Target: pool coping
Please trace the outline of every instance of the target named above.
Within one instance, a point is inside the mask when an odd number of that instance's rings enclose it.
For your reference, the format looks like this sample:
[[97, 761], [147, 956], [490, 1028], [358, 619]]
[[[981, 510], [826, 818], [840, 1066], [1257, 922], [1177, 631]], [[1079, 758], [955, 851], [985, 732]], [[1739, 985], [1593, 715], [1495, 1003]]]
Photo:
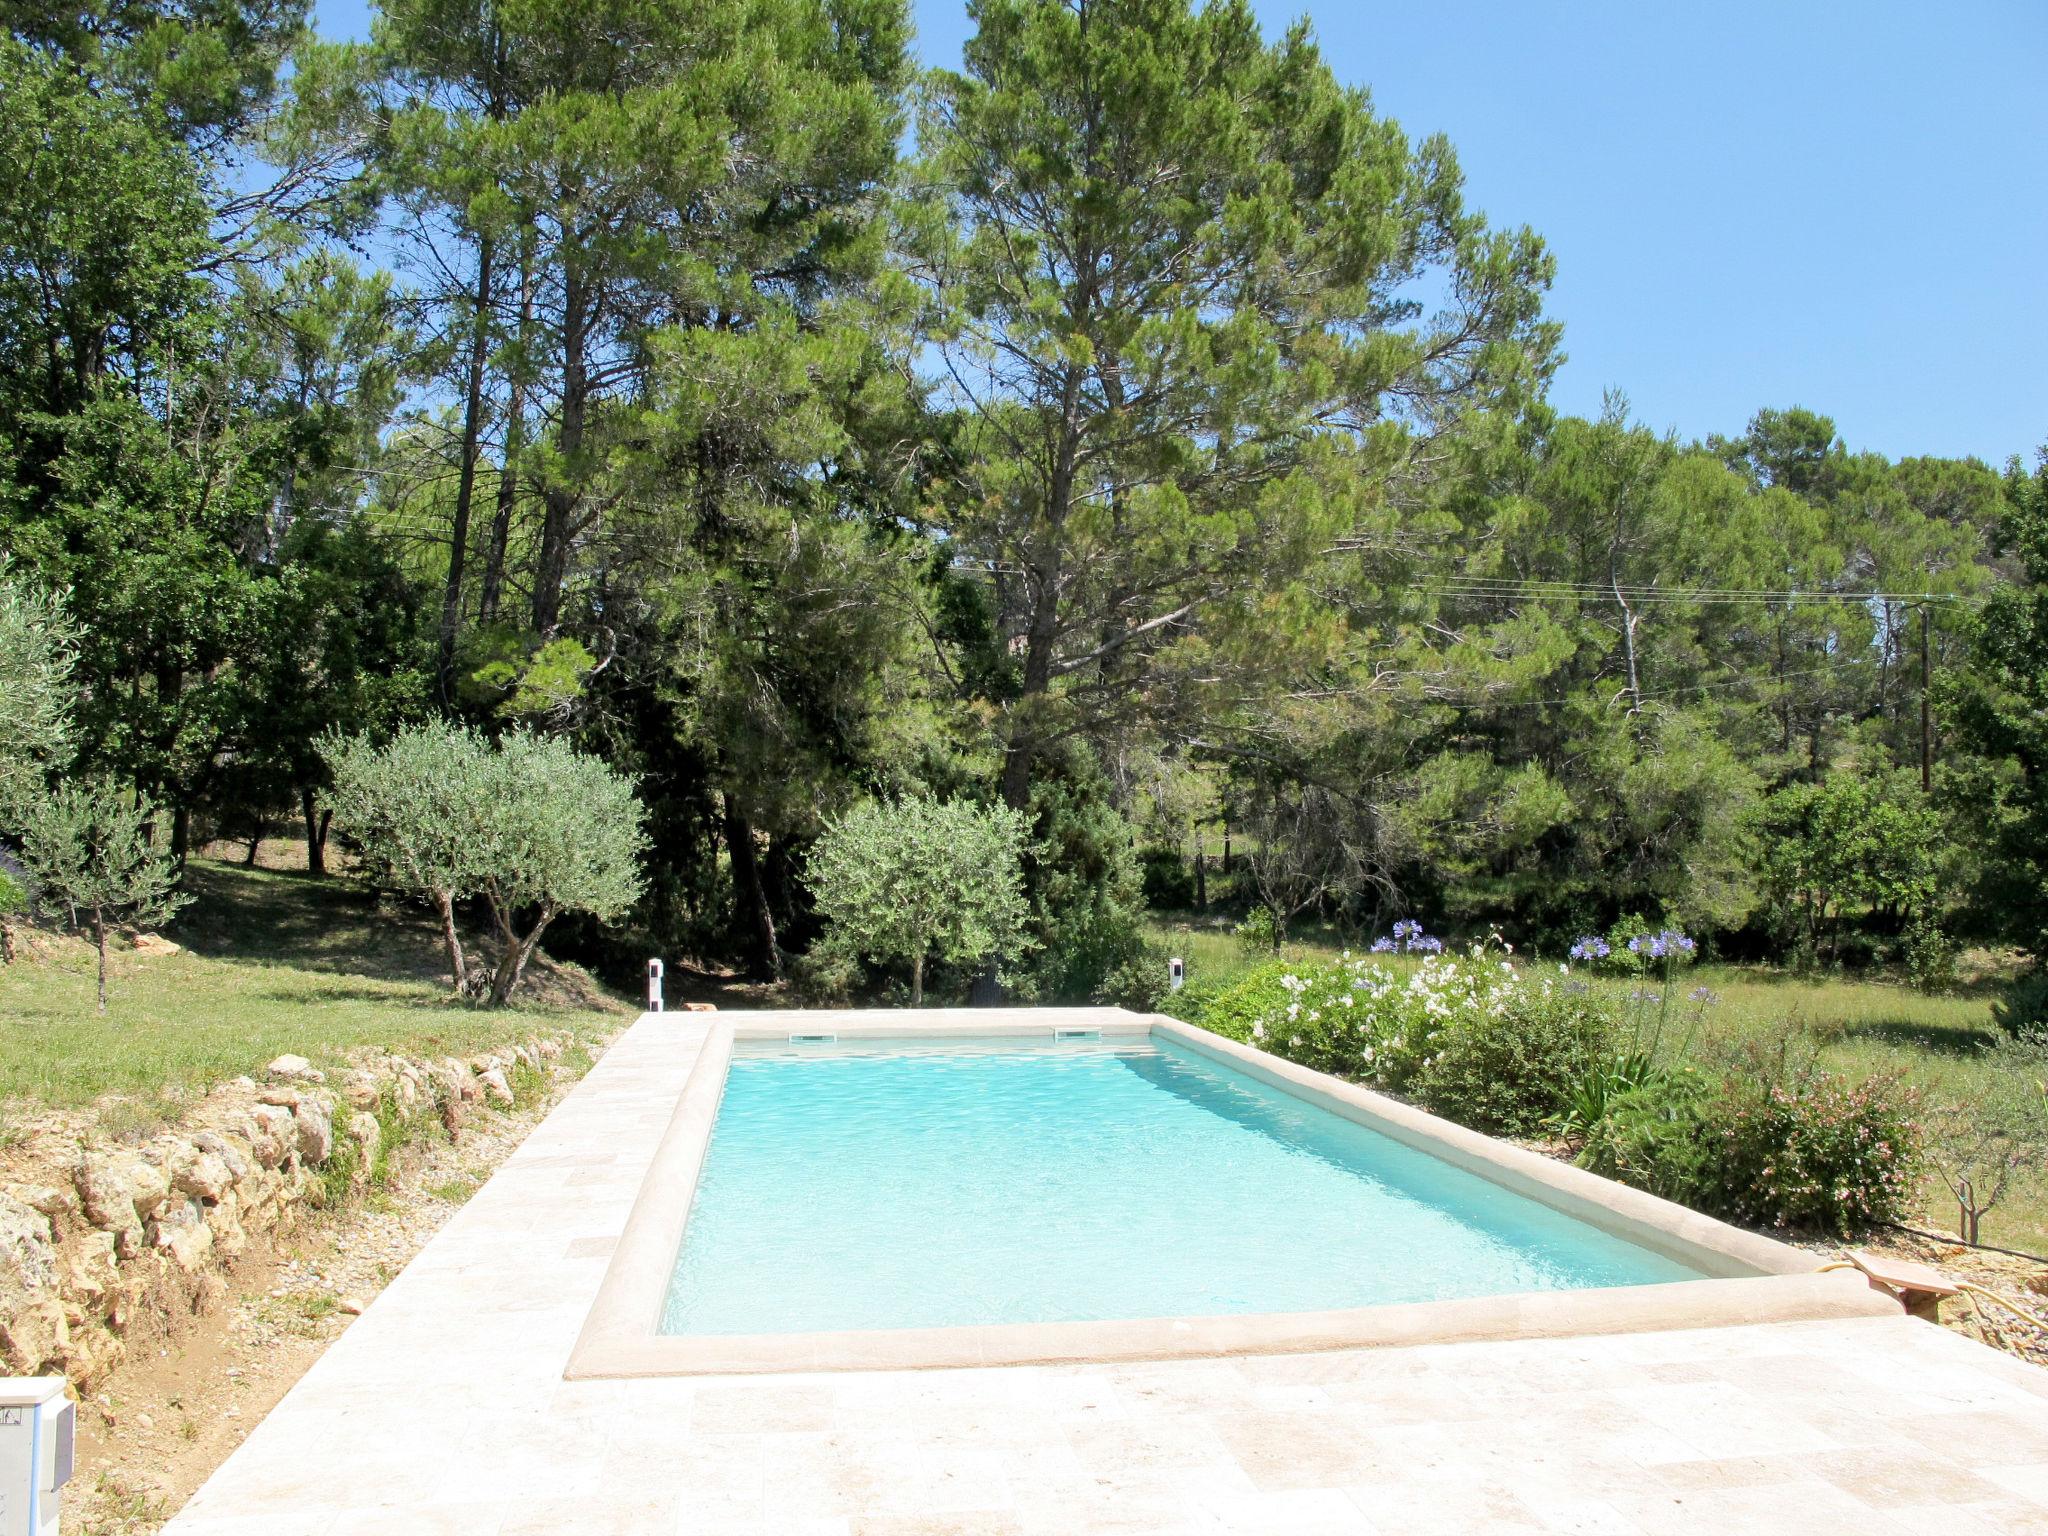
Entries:
[[[1825, 1270], [1820, 1257], [1512, 1144], [1498, 1141], [1386, 1096], [1162, 1015], [1141, 1015], [1118, 1009], [991, 1009], [961, 1023], [958, 1011], [779, 1013], [775, 1024], [720, 1017], [705, 1034], [563, 1374], [571, 1380], [817, 1371], [949, 1368], [1187, 1358], [1499, 1339], [1562, 1337], [1901, 1313], [1901, 1308], [1852, 1271]], [[1708, 1274], [1709, 1278], [1640, 1286], [1503, 1295], [1325, 1311], [758, 1335], [676, 1336], [657, 1331], [736, 1042], [815, 1032], [840, 1039], [1049, 1038], [1062, 1029], [1095, 1029], [1105, 1038], [1158, 1036], [1540, 1203]]]

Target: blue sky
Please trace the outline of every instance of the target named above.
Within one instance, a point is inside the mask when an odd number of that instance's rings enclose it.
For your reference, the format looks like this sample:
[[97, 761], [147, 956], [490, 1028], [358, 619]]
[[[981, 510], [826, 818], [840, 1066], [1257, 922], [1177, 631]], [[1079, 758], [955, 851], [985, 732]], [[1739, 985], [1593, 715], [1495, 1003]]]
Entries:
[[[1395, 5], [1349, 0], [1254, 0], [1270, 32], [1306, 11], [1333, 67], [1415, 135], [1442, 130], [1460, 152], [1472, 202], [1499, 224], [1530, 224], [1552, 244], [1560, 267], [1551, 302], [1569, 355], [1552, 392], [1562, 409], [1592, 414], [1609, 386], [1626, 390], [1638, 418], [1686, 437], [1736, 432], [1759, 406], [1801, 404], [1833, 415], [1851, 448], [2003, 459], [2048, 441], [2048, 42], [2048, 7], [2039, 0], [1720, 0], [1701, 6], [1650, 0], [1451, 0]], [[925, 62], [953, 67], [968, 29], [964, 0], [913, 0]], [[357, 37], [367, 30], [368, 0], [315, 0], [323, 33]]]

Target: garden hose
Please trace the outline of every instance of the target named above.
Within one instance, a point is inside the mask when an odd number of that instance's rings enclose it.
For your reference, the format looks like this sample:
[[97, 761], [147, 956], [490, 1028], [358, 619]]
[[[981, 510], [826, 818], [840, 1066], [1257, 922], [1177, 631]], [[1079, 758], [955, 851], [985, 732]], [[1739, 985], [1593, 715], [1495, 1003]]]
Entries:
[[[1962, 1293], [1969, 1295], [1975, 1308], [1979, 1297], [1991, 1300], [2020, 1317], [2034, 1327], [2048, 1334], [2048, 1319], [2000, 1293], [1966, 1280], [1955, 1279], [1950, 1282]], [[1842, 1270], [1854, 1270], [1859, 1273], [1868, 1274], [1860, 1265], [1848, 1260], [1834, 1260], [1819, 1267], [1816, 1274]]]

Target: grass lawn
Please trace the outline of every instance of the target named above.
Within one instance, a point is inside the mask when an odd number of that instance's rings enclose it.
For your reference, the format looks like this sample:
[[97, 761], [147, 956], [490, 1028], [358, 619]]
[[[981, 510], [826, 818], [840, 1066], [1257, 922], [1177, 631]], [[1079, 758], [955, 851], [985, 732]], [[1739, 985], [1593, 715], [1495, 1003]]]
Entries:
[[330, 1065], [358, 1045], [438, 1055], [475, 1053], [542, 1028], [593, 1036], [628, 1010], [581, 971], [535, 960], [517, 1008], [489, 1012], [449, 998], [437, 930], [419, 906], [377, 904], [353, 881], [191, 860], [186, 887], [197, 898], [165, 932], [183, 952], [159, 955], [121, 945], [112, 955], [107, 1015], [94, 1010], [94, 958], [90, 943], [44, 933], [30, 939], [37, 952], [0, 971], [0, 1097], [14, 1114], [34, 1105], [75, 1109], [111, 1093], [132, 1100], [135, 1113], [168, 1118], [191, 1096], [290, 1051]]
[[[1859, 1078], [1883, 1071], [1901, 1073], [1929, 1104], [1967, 1104], [1978, 1094], [1990, 1068], [1979, 1055], [1997, 1033], [1990, 1015], [1995, 988], [1981, 983], [1951, 996], [1928, 997], [1896, 983], [1859, 979], [1794, 977], [1759, 968], [1709, 964], [1679, 972], [1681, 993], [1704, 984], [1718, 999], [1708, 1012], [1693, 1045], [1695, 1053], [1722, 1042], [1794, 1028], [1826, 1067]], [[1255, 965], [1226, 927], [1169, 918], [1153, 922], [1149, 938], [1187, 960], [1188, 981], [1206, 986], [1226, 982]], [[2048, 1255], [2048, 1189], [2039, 1182], [2010, 1196], [1982, 1224], [1982, 1241]], [[1343, 944], [1329, 933], [1304, 929], [1283, 951], [1284, 958], [1309, 963], [1337, 958]], [[1923, 1217], [1936, 1228], [1953, 1231], [1957, 1216], [1946, 1190], [1931, 1176], [1923, 1196]], [[1611, 981], [1618, 992], [1633, 984]]]

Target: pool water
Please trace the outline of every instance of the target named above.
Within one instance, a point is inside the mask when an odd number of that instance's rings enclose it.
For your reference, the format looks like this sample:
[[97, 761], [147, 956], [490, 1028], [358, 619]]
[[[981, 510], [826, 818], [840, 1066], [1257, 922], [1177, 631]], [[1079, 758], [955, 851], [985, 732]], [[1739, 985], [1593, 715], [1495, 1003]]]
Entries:
[[1301, 1311], [1702, 1278], [1699, 1273], [1172, 1044], [1148, 1039], [1100, 1042], [797, 1045], [736, 1048], [665, 1308], [662, 1333], [727, 1335]]

